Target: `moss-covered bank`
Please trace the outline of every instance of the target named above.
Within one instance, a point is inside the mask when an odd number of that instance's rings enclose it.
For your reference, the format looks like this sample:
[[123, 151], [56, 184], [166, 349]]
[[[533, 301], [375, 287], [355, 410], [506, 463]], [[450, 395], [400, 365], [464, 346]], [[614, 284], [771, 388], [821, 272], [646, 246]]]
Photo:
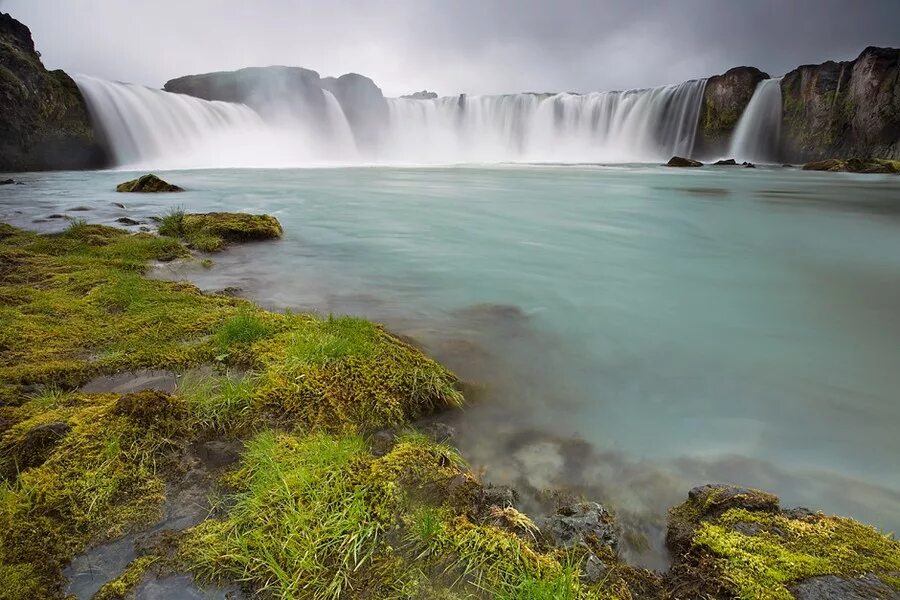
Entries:
[[[664, 576], [624, 565], [616, 556], [609, 515], [590, 503], [561, 508], [556, 522], [568, 526], [593, 509], [600, 520], [570, 543], [558, 544], [545, 525], [517, 511], [513, 496], [485, 486], [466, 466], [456, 450], [409, 428], [420, 415], [462, 404], [453, 374], [368, 320], [268, 312], [240, 299], [202, 293], [192, 285], [144, 278], [147, 261], [192, 258], [177, 237], [136, 234], [76, 221], [62, 234], [45, 237], [0, 224], [0, 598], [62, 598], [61, 567], [86, 548], [156, 522], [194, 444], [220, 439], [239, 440], [241, 459], [219, 482], [226, 496], [210, 517], [192, 528], [161, 537], [94, 597], [102, 599], [127, 597], [146, 575], [190, 571], [203, 580], [236, 583], [262, 598], [385, 598], [618, 599], [684, 597], [679, 590], [712, 591], [720, 597], [786, 597], [802, 579], [825, 574], [847, 577], [868, 573], [884, 586], [897, 586], [898, 543], [850, 520], [779, 511], [774, 497], [761, 493], [698, 492], [672, 514], [671, 542], [677, 556], [672, 572]], [[127, 394], [82, 392], [79, 387], [96, 376], [144, 368], [189, 371], [173, 394], [151, 389]], [[182, 215], [180, 222], [209, 224], [209, 215]]]

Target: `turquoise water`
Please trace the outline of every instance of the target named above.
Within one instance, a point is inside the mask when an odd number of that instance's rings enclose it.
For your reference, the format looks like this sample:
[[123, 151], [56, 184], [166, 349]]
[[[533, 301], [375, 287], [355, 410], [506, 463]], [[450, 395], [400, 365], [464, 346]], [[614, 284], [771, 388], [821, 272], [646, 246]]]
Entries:
[[493, 480], [513, 483], [526, 492], [563, 484], [614, 504], [625, 521], [657, 542], [661, 515], [695, 484], [721, 479], [772, 489], [786, 502], [860, 517], [890, 530], [900, 527], [900, 252], [900, 178], [766, 169], [708, 168], [686, 171], [638, 165], [617, 167], [548, 165], [480, 168], [374, 168], [181, 171], [162, 174], [190, 191], [177, 195], [128, 196], [110, 191], [131, 174], [119, 172], [24, 174], [25, 186], [0, 186], [0, 220], [53, 231], [65, 223], [47, 216], [57, 212], [108, 223], [122, 215], [144, 219], [179, 203], [188, 211], [225, 210], [264, 211], [278, 216], [287, 231], [283, 241], [239, 247], [215, 258], [215, 268], [184, 267], [161, 275], [191, 278], [204, 288], [242, 287], [246, 295], [270, 306], [365, 314], [416, 340], [458, 371], [467, 383], [472, 404], [461, 414], [446, 417], [458, 424], [463, 452]]

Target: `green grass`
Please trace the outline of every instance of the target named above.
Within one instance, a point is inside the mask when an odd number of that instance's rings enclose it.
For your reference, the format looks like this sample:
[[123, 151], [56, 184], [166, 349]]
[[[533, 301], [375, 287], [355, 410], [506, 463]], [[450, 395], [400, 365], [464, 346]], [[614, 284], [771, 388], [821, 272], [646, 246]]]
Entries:
[[216, 341], [220, 350], [225, 351], [234, 344], [248, 344], [269, 336], [273, 331], [273, 327], [269, 324], [258, 314], [246, 310], [226, 320], [216, 332]]
[[307, 598], [319, 600], [336, 600], [351, 589], [354, 574], [373, 557], [384, 529], [383, 524], [371, 516], [371, 492], [345, 473], [365, 450], [363, 439], [353, 436], [336, 438], [321, 434], [299, 437], [264, 432], [248, 444], [242, 466], [231, 480], [241, 484], [226, 521], [208, 523], [197, 527], [189, 553], [197, 571], [206, 577], [258, 582], [263, 592], [276, 598]]
[[179, 206], [169, 210], [165, 215], [160, 218], [158, 226], [159, 235], [179, 238], [185, 234], [184, 220], [185, 212], [183, 208]]
[[256, 376], [248, 374], [239, 378], [227, 375], [221, 376], [201, 376], [188, 374], [183, 377], [178, 386], [177, 393], [187, 404], [192, 425], [207, 430], [223, 432], [230, 432], [246, 427], [252, 423], [251, 413], [258, 380]]

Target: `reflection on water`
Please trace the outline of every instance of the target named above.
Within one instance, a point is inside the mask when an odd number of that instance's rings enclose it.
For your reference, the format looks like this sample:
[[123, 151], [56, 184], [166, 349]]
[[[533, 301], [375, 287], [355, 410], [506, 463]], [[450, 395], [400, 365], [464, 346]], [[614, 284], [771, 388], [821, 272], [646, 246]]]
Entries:
[[[35, 228], [60, 229], [65, 221], [48, 217], [61, 214], [108, 222], [124, 216], [143, 221], [180, 203], [187, 211], [221, 210], [265, 211], [276, 215], [286, 228], [285, 240], [241, 247], [214, 257], [216, 267], [169, 265], [162, 276], [189, 277], [208, 290], [239, 285], [244, 294], [269, 306], [366, 315], [415, 340], [465, 378], [471, 405], [452, 418], [460, 428], [460, 443], [467, 457], [496, 481], [514, 483], [537, 500], [542, 486], [567, 486], [613, 504], [623, 519], [658, 547], [665, 508], [682, 499], [691, 485], [719, 479], [771, 489], [787, 502], [855, 516], [890, 530], [900, 527], [900, 475], [897, 471], [900, 373], [896, 366], [900, 350], [900, 178], [807, 172], [785, 169], [708, 169], [684, 171], [644, 166], [543, 167], [265, 170], [170, 172], [165, 178], [189, 189], [178, 196], [125, 196], [111, 191], [128, 173], [67, 173], [22, 175], [26, 185], [0, 191], [0, 219]], [[653, 565], [660, 555], [651, 551], [643, 560]], [[71, 212], [81, 204], [91, 212]]]

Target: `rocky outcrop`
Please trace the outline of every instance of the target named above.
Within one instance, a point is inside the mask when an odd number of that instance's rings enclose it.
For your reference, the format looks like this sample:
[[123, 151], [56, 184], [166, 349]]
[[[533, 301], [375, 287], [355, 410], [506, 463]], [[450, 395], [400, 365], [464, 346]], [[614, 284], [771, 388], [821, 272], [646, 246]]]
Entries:
[[383, 137], [388, 121], [388, 106], [381, 90], [370, 78], [354, 73], [349, 73], [336, 78], [331, 77], [321, 78], [321, 86], [335, 95], [350, 125], [357, 145], [364, 148], [376, 147]]
[[106, 155], [92, 126], [85, 102], [73, 80], [63, 71], [47, 71], [42, 64], [28, 28], [7, 14], [0, 13], [0, 171], [14, 171], [95, 168], [106, 165]]
[[[165, 91], [185, 94], [208, 100], [216, 100], [246, 104], [265, 117], [278, 117], [286, 115], [305, 115], [306, 121], [320, 123], [324, 133], [330, 125], [324, 89], [335, 96], [350, 126], [357, 144], [364, 146], [377, 144], [387, 123], [387, 104], [381, 91], [369, 77], [352, 73], [336, 78], [331, 77], [321, 78], [317, 72], [299, 67], [271, 66], [246, 68], [234, 71], [185, 76], [168, 81], [164, 86]], [[307, 119], [311, 113], [317, 119]]]
[[758, 490], [723, 484], [701, 485], [690, 491], [688, 500], [670, 511], [666, 542], [673, 555], [673, 565], [665, 576], [666, 585], [673, 598], [836, 598], [868, 599], [899, 598], [897, 574], [900, 570], [900, 543], [873, 528], [847, 518], [826, 515], [801, 508], [781, 509], [777, 496]]
[[900, 160], [866, 159], [852, 158], [847, 160], [835, 159], [830, 159], [808, 163], [804, 165], [801, 169], [811, 171], [847, 172], [856, 173], [882, 173], [895, 174], [900, 173]]
[[796, 163], [831, 158], [859, 157], [866, 158], [900, 159], [900, 49], [868, 47], [855, 60], [843, 62], [830, 61], [817, 65], [802, 66], [786, 74], [781, 83], [783, 107], [782, 143], [785, 159]]
[[750, 100], [759, 82], [769, 78], [769, 75], [754, 67], [735, 67], [722, 74], [711, 77], [707, 80], [700, 112], [697, 135], [695, 142], [694, 155], [703, 158], [719, 157], [726, 152], [733, 131], [740, 117]]
[[404, 99], [421, 100], [427, 100], [439, 98], [437, 92], [431, 92], [427, 90], [423, 90], [415, 93], [400, 96]]

